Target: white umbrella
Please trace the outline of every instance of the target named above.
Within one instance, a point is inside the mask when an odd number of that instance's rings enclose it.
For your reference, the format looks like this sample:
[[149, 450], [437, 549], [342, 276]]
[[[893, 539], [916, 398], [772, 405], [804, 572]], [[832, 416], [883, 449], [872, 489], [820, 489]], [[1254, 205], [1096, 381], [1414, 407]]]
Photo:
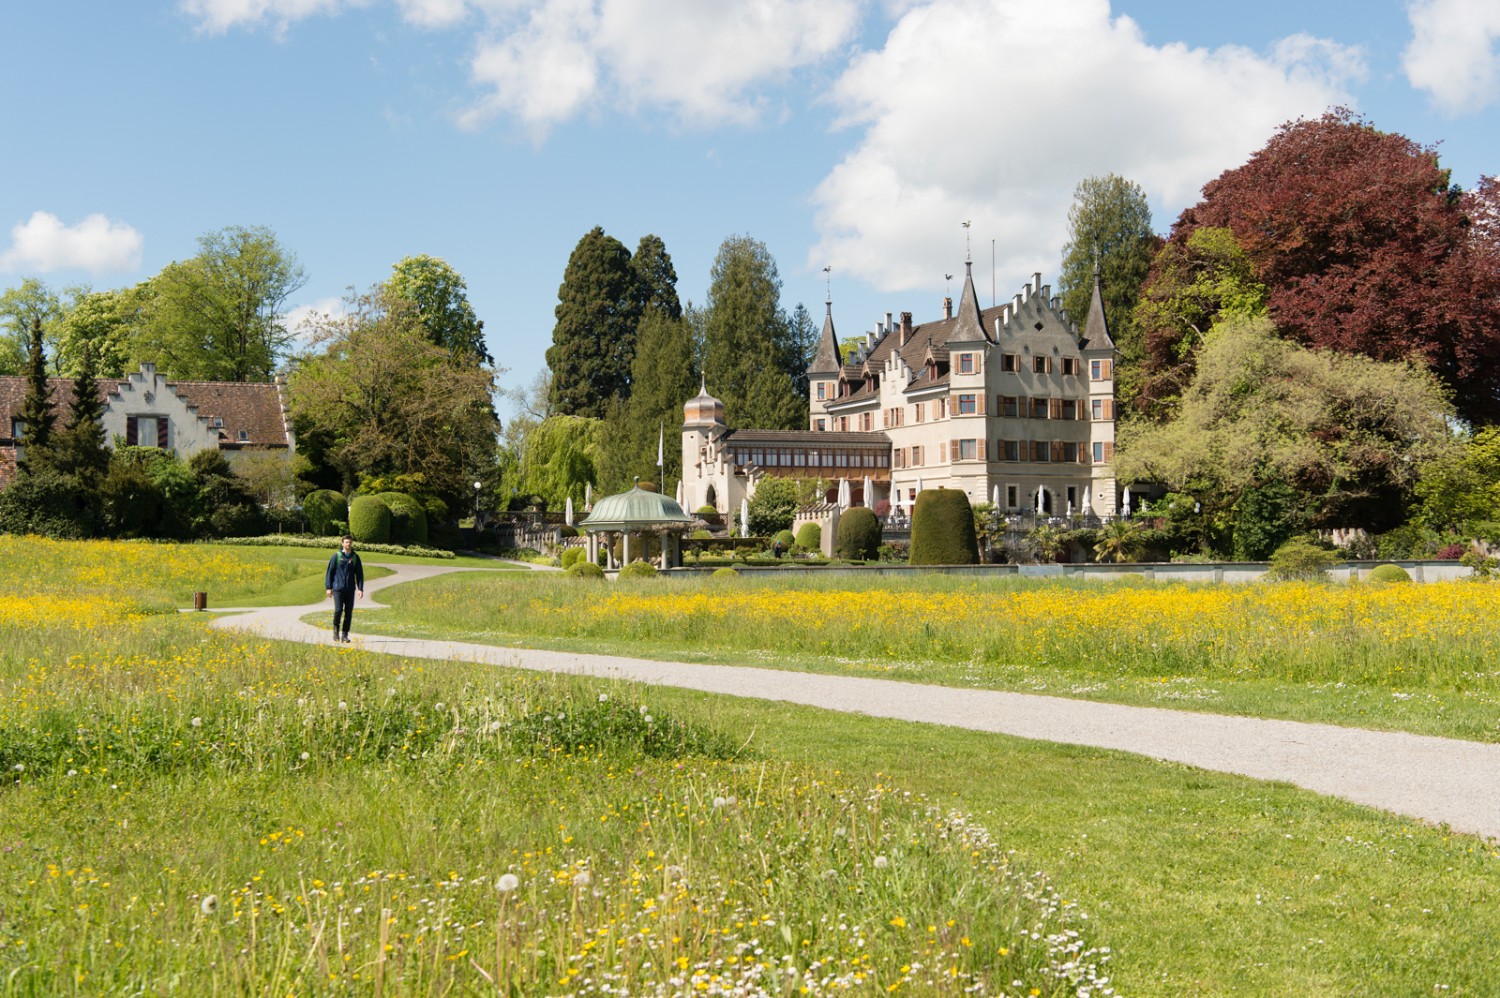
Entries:
[[1046, 492], [1045, 487], [1039, 485], [1036, 495], [1036, 511], [1039, 515], [1043, 512]]
[[570, 495], [566, 499], [564, 516], [565, 524], [569, 526], [574, 526], [574, 511], [573, 502]]
[[918, 476], [915, 483], [915, 493], [919, 494], [923, 489], [923, 483], [922, 478]]
[[867, 475], [864, 479], [863, 490], [863, 501], [864, 506], [873, 510], [875, 503], [873, 499], [873, 493], [874, 491], [872, 479]]
[[741, 506], [741, 528], [742, 526], [741, 537], [750, 537], [750, 529], [748, 523], [748, 498], [743, 498]]
[[1001, 504], [1000, 489], [999, 483], [993, 486], [992, 495], [992, 505], [999, 509]]
[[1091, 500], [1090, 496], [1091, 486], [1086, 486], [1083, 495], [1082, 506], [1082, 510], [1085, 516], [1091, 514]]
[[585, 507], [586, 511], [592, 511], [592, 484], [591, 483], [586, 483], [585, 499]]
[[851, 504], [850, 488], [847, 478], [840, 480], [837, 498], [837, 504], [842, 509], [848, 509]]
[[682, 506], [684, 501], [684, 486], [683, 481], [679, 479], [676, 490], [676, 500], [679, 506]]
[[1130, 489], [1127, 485], [1123, 491], [1122, 506], [1124, 512], [1128, 515], [1130, 511], [1131, 498]]

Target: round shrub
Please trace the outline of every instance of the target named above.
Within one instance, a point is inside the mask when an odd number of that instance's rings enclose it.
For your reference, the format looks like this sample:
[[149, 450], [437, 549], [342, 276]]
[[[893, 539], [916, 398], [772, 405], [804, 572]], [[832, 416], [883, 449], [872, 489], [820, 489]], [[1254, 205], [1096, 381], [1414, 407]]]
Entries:
[[1336, 556], [1310, 539], [1298, 537], [1284, 543], [1271, 556], [1267, 578], [1275, 580], [1309, 580], [1325, 578], [1325, 572], [1336, 563]]
[[564, 550], [561, 555], [560, 562], [561, 566], [566, 569], [579, 562], [587, 560], [587, 551], [582, 547], [571, 547]]
[[391, 512], [384, 502], [374, 496], [356, 496], [350, 504], [349, 511], [349, 533], [359, 543], [388, 543], [390, 538], [391, 520]]
[[739, 572], [733, 567], [726, 566], [715, 569], [711, 574], [711, 578], [738, 578]]
[[961, 489], [926, 489], [918, 494], [913, 511], [909, 560], [911, 565], [954, 565], [978, 563], [978, 549], [972, 511], [967, 495]]
[[699, 514], [717, 514], [718, 510], [714, 506], [705, 504], [699, 507], [696, 511]]
[[597, 578], [601, 579], [605, 577], [605, 573], [602, 567], [590, 561], [582, 560], [574, 563], [565, 570], [565, 574], [572, 577], [591, 578]]
[[818, 550], [821, 546], [821, 527], [818, 523], [808, 522], [801, 525], [795, 536], [795, 544], [806, 550]]
[[426, 545], [428, 538], [428, 527], [425, 509], [419, 501], [407, 494], [396, 492], [382, 492], [374, 496], [387, 506], [391, 513], [390, 543], [401, 544]]
[[617, 578], [621, 580], [656, 577], [658, 573], [656, 568], [648, 562], [636, 560], [631, 562], [620, 569]]
[[789, 530], [781, 530], [773, 537], [773, 542], [780, 542], [784, 550], [790, 550], [796, 542], [796, 536]]
[[1395, 583], [1411, 581], [1411, 577], [1401, 566], [1392, 564], [1382, 564], [1369, 571], [1366, 577], [1366, 581], [1378, 583]]
[[872, 560], [877, 557], [881, 542], [882, 528], [879, 520], [871, 510], [865, 507], [852, 507], [840, 516], [837, 529], [834, 553], [836, 557], [852, 561]]
[[335, 490], [320, 489], [308, 494], [303, 501], [303, 512], [307, 519], [310, 533], [324, 537], [341, 533], [336, 524], [346, 519], [348, 506], [345, 496]]

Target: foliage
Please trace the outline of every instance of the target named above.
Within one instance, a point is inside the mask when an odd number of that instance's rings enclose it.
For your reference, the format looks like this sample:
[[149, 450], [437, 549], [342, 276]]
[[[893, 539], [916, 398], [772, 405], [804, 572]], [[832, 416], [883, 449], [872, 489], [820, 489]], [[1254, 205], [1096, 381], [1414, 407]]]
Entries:
[[381, 492], [374, 495], [390, 510], [390, 544], [426, 546], [428, 538], [428, 526], [426, 513], [421, 503], [409, 495], [397, 492]]
[[643, 236], [630, 260], [630, 268], [634, 281], [637, 311], [643, 321], [654, 313], [670, 322], [682, 318], [682, 307], [676, 290], [677, 274], [661, 237], [653, 234]]
[[790, 529], [786, 529], [776, 532], [772, 541], [781, 543], [785, 550], [789, 550], [797, 543], [795, 534]]
[[1471, 550], [1460, 559], [1460, 563], [1472, 569], [1471, 579], [1475, 581], [1489, 581], [1494, 578], [1497, 568], [1500, 568], [1500, 559], [1490, 556], [1484, 556], [1475, 551]]
[[105, 534], [113, 538], [134, 538], [157, 537], [167, 532], [178, 533], [163, 530], [164, 513], [169, 507], [160, 487], [143, 464], [115, 460], [101, 484], [100, 495]]
[[97, 536], [104, 528], [100, 492], [80, 489], [76, 479], [50, 469], [19, 476], [0, 493], [0, 532], [16, 535], [34, 535], [58, 539], [73, 539]]
[[795, 536], [795, 546], [810, 551], [820, 550], [822, 541], [822, 529], [820, 524], [813, 522], [805, 522], [798, 529]]
[[[340, 549], [340, 538], [335, 536], [318, 537], [290, 534], [273, 534], [257, 537], [226, 537], [213, 540], [212, 543], [239, 546], [307, 548], [331, 551]], [[365, 553], [391, 554], [436, 559], [454, 559], [454, 551], [429, 547], [383, 543], [360, 543], [358, 550]]]
[[303, 510], [312, 533], [325, 536], [334, 533], [334, 522], [348, 519], [348, 504], [343, 494], [332, 490], [323, 489], [309, 493], [303, 500]]
[[349, 532], [355, 541], [361, 544], [384, 544], [390, 542], [391, 512], [382, 500], [373, 496], [356, 496], [349, 504]]
[[577, 504], [583, 501], [588, 483], [597, 481], [598, 439], [601, 429], [600, 421], [577, 416], [560, 414], [549, 417], [534, 428], [527, 437], [515, 486], [522, 494], [540, 496], [551, 509], [561, 509], [569, 496]]
[[1144, 545], [1143, 531], [1139, 524], [1129, 519], [1114, 519], [1098, 528], [1093, 549], [1097, 561], [1120, 563], [1131, 561], [1138, 557]]
[[284, 324], [283, 309], [290, 297], [306, 283], [306, 275], [293, 254], [281, 246], [271, 229], [258, 227], [228, 227], [198, 238], [199, 253], [189, 260], [171, 263], [141, 288], [143, 320], [135, 325], [132, 356], [155, 363], [165, 376], [181, 380], [268, 381], [293, 341]]
[[833, 554], [838, 558], [851, 561], [875, 560], [879, 555], [883, 529], [880, 522], [867, 507], [852, 507], [841, 514], [837, 526]]
[[565, 569], [565, 574], [574, 577], [602, 579], [606, 576], [602, 567], [595, 563], [585, 559], [576, 561]]
[[132, 342], [141, 321], [145, 297], [140, 286], [94, 292], [81, 288], [62, 316], [58, 339], [56, 367], [65, 376], [78, 376], [86, 354], [99, 377], [123, 378], [131, 361]]
[[726, 579], [737, 579], [740, 574], [737, 569], [731, 566], [725, 566], [714, 569], [710, 576], [711, 578]]
[[1140, 341], [1140, 370], [1131, 375], [1132, 390], [1121, 398], [1121, 404], [1133, 406], [1154, 420], [1171, 416], [1196, 370], [1196, 353], [1211, 330], [1219, 323], [1265, 316], [1267, 289], [1255, 278], [1251, 262], [1228, 228], [1203, 227], [1193, 230], [1184, 241], [1167, 242], [1153, 259], [1149, 280], [1141, 294], [1134, 318]]
[[586, 549], [580, 546], [565, 548], [560, 555], [560, 564], [563, 569], [567, 569], [576, 563], [587, 559], [587, 553]]
[[408, 303], [430, 342], [447, 350], [456, 359], [467, 357], [480, 364], [493, 366], [494, 362], [486, 347], [482, 322], [478, 320], [468, 299], [466, 282], [454, 268], [442, 259], [421, 254], [406, 257], [394, 265], [384, 287], [391, 300]]
[[1307, 528], [1307, 516], [1300, 507], [1296, 491], [1291, 484], [1280, 479], [1270, 478], [1251, 484], [1242, 490], [1230, 512], [1233, 542], [1233, 553], [1236, 560], [1267, 560], [1282, 544]]
[[1381, 564], [1370, 570], [1365, 577], [1367, 581], [1375, 583], [1392, 583], [1411, 582], [1411, 577], [1401, 566], [1392, 564]]
[[20, 407], [15, 416], [23, 425], [21, 442], [24, 446], [24, 456], [16, 462], [22, 474], [52, 466], [52, 440], [55, 423], [55, 415], [52, 408], [52, 390], [49, 384], [44, 349], [42, 326], [40, 320], [33, 320], [26, 371], [26, 390]]
[[571, 253], [558, 294], [552, 342], [545, 355], [551, 372], [550, 401], [553, 412], [574, 417], [602, 418], [609, 412], [610, 403], [627, 399], [630, 393], [630, 375], [640, 314], [639, 291], [628, 248], [596, 226], [582, 237]]
[[1402, 506], [1422, 466], [1452, 446], [1444, 416], [1451, 411], [1434, 376], [1407, 363], [1383, 363], [1360, 357], [1310, 351], [1277, 337], [1266, 319], [1229, 321], [1216, 326], [1199, 353], [1198, 369], [1175, 418], [1160, 426], [1122, 425], [1115, 469], [1122, 480], [1156, 481], [1199, 502], [1210, 519], [1232, 515], [1246, 490], [1268, 487], [1293, 490], [1290, 505], [1278, 519], [1298, 527], [1364, 526], [1380, 531], [1400, 521]]
[[28, 359], [35, 334], [40, 330], [44, 346], [52, 346], [53, 370], [56, 370], [58, 330], [64, 311], [60, 297], [45, 284], [36, 278], [25, 278], [18, 287], [6, 290], [0, 297], [0, 354], [0, 375], [26, 375], [31, 367]]
[[967, 495], [962, 490], [937, 488], [922, 490], [918, 495], [912, 514], [910, 563], [914, 565], [978, 564], [978, 547], [972, 512]]
[[764, 537], [772, 535], [791, 526], [799, 502], [798, 485], [793, 479], [767, 475], [756, 484], [755, 491], [748, 501], [749, 528], [752, 535]]
[[1500, 519], [1500, 427], [1483, 427], [1461, 441], [1461, 445], [1446, 450], [1424, 465], [1413, 487], [1416, 503], [1414, 519], [1426, 527], [1440, 531], [1461, 531], [1468, 525]]
[[1307, 537], [1297, 537], [1286, 542], [1272, 554], [1267, 574], [1269, 580], [1313, 580], [1325, 578], [1327, 570], [1338, 562], [1334, 553]]
[[1152, 257], [1161, 242], [1152, 229], [1150, 207], [1144, 190], [1137, 183], [1114, 174], [1088, 177], [1078, 183], [1068, 215], [1068, 242], [1064, 245], [1058, 287], [1065, 311], [1082, 328], [1089, 313], [1096, 263], [1099, 269], [1101, 297], [1110, 334], [1118, 349], [1117, 396], [1128, 402], [1143, 353], [1140, 337], [1136, 330], [1133, 311], [1151, 266]]
[[641, 560], [634, 560], [620, 568], [617, 578], [622, 581], [646, 578], [654, 578], [659, 574], [654, 565], [647, 561]]
[[1470, 422], [1492, 422], [1500, 415], [1500, 366], [1494, 362], [1500, 343], [1500, 244], [1485, 220], [1494, 218], [1500, 192], [1490, 181], [1465, 194], [1453, 186], [1435, 151], [1398, 134], [1384, 132], [1342, 108], [1316, 119], [1288, 122], [1245, 164], [1204, 185], [1202, 201], [1184, 212], [1172, 230], [1177, 243], [1202, 226], [1229, 228], [1249, 259], [1256, 279], [1267, 288], [1269, 315], [1285, 336], [1305, 345], [1388, 361], [1412, 359], [1436, 372], [1454, 392], [1459, 413]]
[[1053, 524], [1042, 523], [1027, 533], [1027, 544], [1040, 562], [1051, 562], [1065, 560], [1070, 550], [1070, 531], [1065, 527]]
[[713, 265], [703, 328], [705, 381], [714, 394], [724, 402], [726, 423], [733, 428], [800, 429], [807, 425], [806, 395], [797, 393], [795, 377], [805, 374], [807, 359], [799, 353], [791, 324], [780, 304], [781, 279], [775, 262], [764, 243], [747, 236], [730, 236], [721, 245]]
[[[598, 487], [607, 493], [625, 490], [634, 476], [661, 476], [665, 481], [682, 477], [680, 431], [684, 401], [696, 394], [698, 386], [693, 344], [688, 323], [653, 308], [640, 321], [631, 373], [631, 393], [628, 400], [613, 402], [599, 432]], [[657, 468], [658, 447], [664, 464]]]
[[350, 314], [329, 320], [317, 335], [322, 351], [305, 359], [290, 375], [287, 388], [300, 448], [315, 462], [337, 469], [342, 491], [352, 491], [357, 482], [373, 476], [420, 475], [426, 493], [441, 498], [449, 508], [468, 509], [474, 504], [472, 482], [494, 463], [498, 420], [492, 404], [493, 370], [477, 364], [470, 354], [455, 355], [431, 342], [410, 305], [376, 294], [356, 297]]

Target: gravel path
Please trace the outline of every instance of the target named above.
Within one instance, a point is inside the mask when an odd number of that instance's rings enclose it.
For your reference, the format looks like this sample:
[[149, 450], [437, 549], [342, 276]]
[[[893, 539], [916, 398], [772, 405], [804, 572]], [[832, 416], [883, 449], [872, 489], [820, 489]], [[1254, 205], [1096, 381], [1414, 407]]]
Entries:
[[[928, 723], [1129, 752], [1206, 769], [1295, 784], [1314, 791], [1491, 838], [1500, 838], [1500, 745], [1317, 724], [1196, 713], [1004, 692], [958, 689], [884, 680], [716, 665], [700, 665], [578, 653], [503, 648], [470, 643], [355, 634], [356, 648], [420, 658], [460, 660], [535, 670], [593, 675], [806, 705], [885, 718]], [[215, 619], [214, 626], [296, 641], [328, 642], [329, 630], [301, 623], [301, 617], [330, 604], [254, 609]], [[484, 570], [418, 565], [385, 565], [395, 573], [369, 583], [355, 616], [376, 604], [367, 597], [384, 587], [455, 571]]]

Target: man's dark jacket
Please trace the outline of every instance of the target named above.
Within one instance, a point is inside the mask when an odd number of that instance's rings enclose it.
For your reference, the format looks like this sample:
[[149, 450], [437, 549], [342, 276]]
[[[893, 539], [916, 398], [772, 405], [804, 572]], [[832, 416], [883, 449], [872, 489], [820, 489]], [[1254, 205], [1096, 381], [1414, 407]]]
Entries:
[[362, 565], [358, 552], [351, 552], [347, 557], [340, 551], [335, 553], [329, 561], [325, 575], [325, 590], [342, 591], [364, 590], [364, 581]]

